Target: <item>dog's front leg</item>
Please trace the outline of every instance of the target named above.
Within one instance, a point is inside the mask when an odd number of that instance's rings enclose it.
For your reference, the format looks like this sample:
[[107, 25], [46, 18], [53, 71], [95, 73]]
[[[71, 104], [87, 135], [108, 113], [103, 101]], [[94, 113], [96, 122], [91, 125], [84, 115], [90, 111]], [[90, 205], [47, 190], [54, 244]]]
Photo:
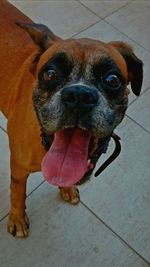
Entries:
[[22, 237], [26, 237], [28, 236], [29, 222], [28, 218], [25, 212], [25, 207], [26, 191], [26, 187], [27, 175], [24, 175], [24, 177], [14, 178], [16, 177], [11, 176], [11, 187], [10, 185], [11, 190], [11, 194], [10, 198], [11, 202], [11, 206], [9, 215], [8, 228], [8, 232], [12, 234], [13, 236]]
[[73, 204], [78, 204], [78, 203], [80, 200], [79, 190], [74, 186], [66, 188], [64, 187], [59, 187], [61, 196], [63, 200], [64, 200]]

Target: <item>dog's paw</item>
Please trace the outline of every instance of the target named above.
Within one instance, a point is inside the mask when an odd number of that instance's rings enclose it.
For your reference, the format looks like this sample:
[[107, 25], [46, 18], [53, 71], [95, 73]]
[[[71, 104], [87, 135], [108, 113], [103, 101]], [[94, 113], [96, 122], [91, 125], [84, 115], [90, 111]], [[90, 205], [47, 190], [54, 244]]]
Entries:
[[73, 204], [78, 204], [78, 203], [80, 200], [79, 190], [74, 186], [67, 188], [60, 188], [60, 192], [62, 199]]
[[16, 237], [23, 238], [28, 236], [29, 230], [29, 220], [26, 214], [26, 212], [22, 217], [14, 215], [10, 213], [8, 223], [8, 232], [14, 236]]

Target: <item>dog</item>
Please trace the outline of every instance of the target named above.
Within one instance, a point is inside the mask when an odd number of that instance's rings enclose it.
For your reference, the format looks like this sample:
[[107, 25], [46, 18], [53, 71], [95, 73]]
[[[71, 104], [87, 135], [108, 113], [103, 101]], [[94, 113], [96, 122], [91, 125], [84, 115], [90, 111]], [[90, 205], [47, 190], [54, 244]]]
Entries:
[[124, 42], [116, 41], [105, 43], [100, 41], [85, 38], [64, 40], [54, 34], [47, 26], [35, 23], [5, 0], [1, 0], [0, 5], [0, 79], [0, 109], [8, 120], [7, 131], [9, 137], [11, 180], [10, 210], [8, 224], [8, 232], [17, 237], [27, 237], [29, 230], [29, 221], [25, 210], [26, 184], [29, 174], [41, 170], [46, 180], [50, 183], [58, 186], [63, 199], [74, 204], [79, 203], [79, 193], [75, 186], [89, 169], [93, 170], [93, 165], [90, 161], [101, 141], [110, 136], [117, 125], [123, 120], [128, 104], [128, 98], [129, 90], [127, 86], [130, 82], [133, 93], [138, 97], [141, 90], [143, 75], [143, 63], [134, 53], [132, 48]]

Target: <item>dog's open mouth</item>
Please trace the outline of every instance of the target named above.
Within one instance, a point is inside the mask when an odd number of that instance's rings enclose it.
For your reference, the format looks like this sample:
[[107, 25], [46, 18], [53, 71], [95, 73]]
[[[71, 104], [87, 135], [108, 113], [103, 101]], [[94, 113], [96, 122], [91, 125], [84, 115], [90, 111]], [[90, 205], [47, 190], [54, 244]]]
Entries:
[[88, 159], [89, 147], [91, 138], [91, 134], [86, 131], [82, 130], [78, 128], [70, 128], [62, 130], [55, 133], [53, 142], [49, 150], [46, 154], [42, 161], [42, 171], [45, 178], [48, 182], [54, 185], [61, 187], [68, 187], [73, 185], [77, 183], [92, 166], [89, 162]]

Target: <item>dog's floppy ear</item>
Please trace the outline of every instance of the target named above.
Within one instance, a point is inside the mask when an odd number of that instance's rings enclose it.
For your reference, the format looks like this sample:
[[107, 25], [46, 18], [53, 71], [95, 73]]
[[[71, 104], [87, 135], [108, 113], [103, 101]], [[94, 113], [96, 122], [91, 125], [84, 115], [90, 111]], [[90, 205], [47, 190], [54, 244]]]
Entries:
[[115, 41], [114, 42], [110, 42], [109, 44], [116, 48], [124, 58], [126, 62], [129, 76], [129, 82], [131, 82], [131, 86], [133, 93], [137, 96], [139, 96], [141, 91], [142, 84], [143, 78], [143, 63], [134, 53], [132, 48], [127, 44], [123, 42]]
[[26, 30], [31, 37], [34, 42], [39, 48], [39, 49], [38, 53], [34, 55], [30, 68], [30, 72], [34, 75], [35, 73], [36, 67], [42, 53], [46, 50], [57, 41], [62, 40], [54, 34], [48, 27], [42, 24], [38, 24], [34, 23], [29, 24], [17, 21], [16, 24], [18, 26]]
[[42, 24], [31, 23], [31, 24], [20, 22], [18, 21], [17, 20], [16, 25], [22, 28], [27, 31], [33, 40], [39, 47], [42, 51], [45, 51], [49, 47], [55, 42], [61, 40], [61, 39], [54, 34], [48, 27]]

